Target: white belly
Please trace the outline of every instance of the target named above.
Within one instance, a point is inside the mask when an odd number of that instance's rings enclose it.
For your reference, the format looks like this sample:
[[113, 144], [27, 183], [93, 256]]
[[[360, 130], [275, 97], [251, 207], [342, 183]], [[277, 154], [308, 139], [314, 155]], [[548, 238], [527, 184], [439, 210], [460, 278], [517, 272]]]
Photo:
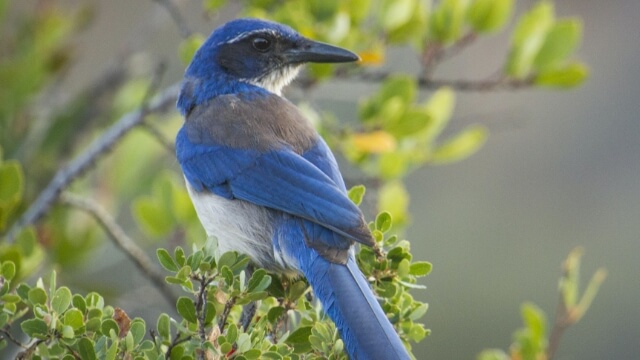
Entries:
[[186, 180], [187, 189], [191, 198], [198, 216], [208, 236], [215, 236], [218, 240], [219, 249], [223, 252], [232, 251], [248, 255], [258, 266], [273, 270], [286, 271], [296, 266], [289, 261], [284, 262], [283, 255], [278, 251], [274, 251], [272, 239], [275, 213], [271, 210], [242, 200], [229, 200], [208, 192], [196, 192]]

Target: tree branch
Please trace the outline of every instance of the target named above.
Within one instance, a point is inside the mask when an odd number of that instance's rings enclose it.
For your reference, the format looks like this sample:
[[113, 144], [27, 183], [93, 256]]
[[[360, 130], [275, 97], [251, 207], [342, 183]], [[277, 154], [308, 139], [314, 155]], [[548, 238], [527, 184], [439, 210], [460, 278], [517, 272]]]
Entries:
[[160, 292], [164, 296], [165, 300], [172, 305], [176, 304], [177, 299], [164, 279], [164, 275], [153, 265], [153, 263], [141, 248], [137, 246], [134, 242], [115, 221], [108, 212], [97, 203], [66, 192], [60, 196], [60, 201], [65, 204], [75, 207], [88, 213], [96, 220], [109, 236], [115, 245], [126, 254], [129, 258]]
[[27, 210], [12, 226], [7, 233], [6, 242], [11, 243], [24, 227], [34, 224], [47, 212], [63, 190], [67, 188], [73, 181], [85, 171], [93, 166], [99, 158], [105, 154], [129, 132], [134, 127], [141, 124], [148, 113], [166, 112], [176, 101], [180, 86], [176, 84], [169, 87], [146, 104], [140, 108], [124, 115], [99, 138], [92, 143], [89, 148], [75, 159], [67, 166], [59, 170], [47, 186]]
[[3, 334], [0, 338], [1, 339], [5, 338], [9, 340], [18, 346], [24, 349], [28, 349], [28, 346], [19, 341], [19, 340], [12, 335], [9, 329], [9, 325], [4, 326], [6, 327], [0, 329], [0, 334]]
[[[434, 90], [444, 86], [447, 86], [459, 91], [490, 91], [513, 90], [521, 89], [529, 87], [533, 85], [533, 77], [529, 77], [522, 79], [518, 79], [499, 76], [492, 76], [482, 80], [446, 79], [418, 78], [418, 86], [425, 89]], [[383, 81], [392, 75], [392, 73], [384, 72], [366, 72], [354, 76], [359, 80], [374, 82], [379, 82]]]

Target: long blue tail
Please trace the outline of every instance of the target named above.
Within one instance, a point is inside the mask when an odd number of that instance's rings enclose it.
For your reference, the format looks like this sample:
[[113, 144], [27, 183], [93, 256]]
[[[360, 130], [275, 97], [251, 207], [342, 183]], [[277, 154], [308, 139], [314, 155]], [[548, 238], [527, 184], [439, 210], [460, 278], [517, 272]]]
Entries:
[[321, 302], [325, 311], [335, 323], [345, 344], [351, 360], [363, 360], [376, 359], [387, 360], [406, 359], [410, 358], [399, 337], [383, 311], [364, 277], [357, 266], [352, 255], [346, 265], [332, 263], [318, 256], [301, 269], [312, 287], [316, 296]]

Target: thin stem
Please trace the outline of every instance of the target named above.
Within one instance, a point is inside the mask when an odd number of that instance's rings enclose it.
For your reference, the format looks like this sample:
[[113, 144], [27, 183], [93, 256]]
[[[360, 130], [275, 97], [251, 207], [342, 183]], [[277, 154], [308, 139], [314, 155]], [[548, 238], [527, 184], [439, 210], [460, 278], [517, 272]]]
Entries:
[[186, 336], [183, 338], [181, 338], [179, 333], [177, 333], [174, 338], [170, 345], [168, 347], [165, 353], [165, 359], [169, 359], [171, 355], [171, 353], [174, 347], [182, 343], [187, 341], [191, 338], [190, 336]]
[[114, 220], [109, 213], [96, 202], [65, 192], [61, 195], [60, 199], [63, 203], [77, 208], [86, 212], [94, 218], [105, 231], [116, 246], [126, 254], [132, 262], [136, 265], [143, 275], [145, 275], [160, 292], [164, 297], [166, 301], [173, 305], [177, 302], [177, 298], [173, 293], [164, 279], [164, 275], [156, 268], [150, 259], [141, 248], [136, 245], [136, 244]]
[[0, 333], [4, 335], [0, 337], [0, 339], [5, 338], [6, 338], [18, 346], [24, 349], [28, 348], [29, 347], [18, 340], [18, 339], [13, 336], [9, 330], [9, 325], [6, 325], [4, 328], [0, 329]]
[[221, 333], [223, 332], [229, 315], [231, 310], [235, 304], [237, 298], [233, 295], [225, 304], [225, 306], [218, 323], [218, 327], [219, 327]]

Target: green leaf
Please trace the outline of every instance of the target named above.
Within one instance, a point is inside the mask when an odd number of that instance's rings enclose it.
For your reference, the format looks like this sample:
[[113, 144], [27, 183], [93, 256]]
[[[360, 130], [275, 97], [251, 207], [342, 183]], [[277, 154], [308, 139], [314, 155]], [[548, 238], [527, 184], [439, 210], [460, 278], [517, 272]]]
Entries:
[[581, 85], [588, 77], [588, 69], [583, 63], [571, 63], [560, 69], [555, 69], [542, 72], [536, 75], [534, 82], [537, 86], [542, 86], [558, 88], [572, 88]]
[[232, 251], [231, 251], [223, 253], [217, 263], [218, 270], [221, 270], [224, 266], [228, 266], [229, 268], [235, 263], [237, 258], [237, 254]]
[[455, 94], [451, 88], [447, 87], [442, 87], [435, 92], [430, 98], [424, 107], [428, 113], [431, 120], [426, 129], [424, 135], [427, 140], [431, 141], [437, 137], [443, 131], [450, 119], [455, 105]]
[[119, 327], [116, 321], [110, 318], [103, 320], [101, 326], [101, 333], [106, 336], [109, 337], [111, 336], [111, 331], [113, 331], [117, 337], [119, 335], [120, 331]]
[[361, 203], [365, 194], [365, 186], [361, 185], [355, 185], [348, 191], [348, 195], [351, 201], [355, 204], [359, 206]]
[[299, 280], [298, 282], [292, 283], [288, 289], [288, 299], [293, 302], [300, 298], [306, 291], [308, 289], [308, 285], [305, 281]]
[[177, 246], [174, 251], [174, 256], [175, 260], [179, 267], [184, 267], [186, 260], [184, 249], [180, 246]]
[[311, 334], [312, 326], [301, 326], [292, 332], [285, 340], [285, 344], [289, 345], [293, 347], [296, 354], [301, 354], [308, 353], [311, 349], [311, 344], [309, 341], [309, 337]]
[[453, 43], [460, 38], [463, 27], [466, 10], [465, 1], [461, 0], [442, 0], [431, 14], [430, 24], [431, 32], [431, 36], [440, 43], [447, 44]]
[[384, 233], [390, 229], [392, 224], [392, 219], [391, 214], [385, 211], [383, 211], [377, 215], [375, 222], [375, 225], [376, 229]]
[[416, 0], [384, 0], [382, 3], [382, 9], [379, 13], [381, 14], [381, 22], [384, 30], [391, 31], [403, 25], [411, 19], [413, 10], [414, 10]]
[[30, 319], [24, 321], [20, 324], [22, 331], [27, 335], [32, 338], [36, 338], [43, 339], [47, 337], [48, 331], [48, 326], [43, 319], [34, 318]]
[[281, 306], [277, 306], [269, 309], [267, 316], [268, 321], [273, 324], [285, 313], [285, 308]]
[[513, 7], [513, 0], [474, 0], [470, 5], [467, 12], [467, 19], [469, 23], [476, 32], [485, 33], [493, 32], [499, 30], [504, 26], [511, 16]]
[[499, 349], [486, 349], [488, 350], [483, 350], [478, 356], [477, 360], [509, 360], [512, 358], [503, 351]]
[[488, 136], [488, 130], [483, 126], [477, 125], [473, 125], [468, 127], [454, 137], [448, 140], [434, 150], [431, 156], [432, 163], [437, 164], [444, 164], [459, 161], [468, 157], [477, 151], [485, 142]]
[[543, 45], [548, 31], [554, 23], [554, 8], [551, 2], [542, 0], [529, 11], [521, 16], [512, 35], [511, 46], [505, 70], [508, 75], [518, 78], [524, 78], [530, 73], [536, 56]]
[[428, 275], [431, 272], [432, 268], [432, 264], [428, 262], [424, 261], [421, 261], [417, 262], [413, 262], [410, 267], [409, 272], [409, 274], [420, 277]]
[[522, 317], [527, 329], [530, 331], [533, 340], [537, 342], [542, 341], [546, 338], [546, 320], [543, 311], [534, 304], [530, 303], [524, 303], [521, 308]]
[[62, 337], [67, 339], [71, 339], [75, 337], [75, 333], [73, 328], [70, 326], [66, 325], [62, 327], [62, 332], [61, 330]]
[[132, 334], [133, 340], [135, 345], [140, 344], [144, 337], [146, 332], [146, 327], [144, 322], [142, 321], [134, 321], [131, 323], [130, 332]]
[[533, 65], [536, 70], [543, 71], [556, 68], [560, 65], [575, 51], [579, 44], [582, 34], [582, 22], [577, 18], [559, 20], [553, 25], [546, 35], [545, 41], [536, 56]]
[[28, 297], [29, 301], [34, 305], [45, 305], [47, 301], [47, 295], [44, 289], [43, 289], [39, 287], [36, 287], [29, 290]]
[[424, 303], [421, 303], [417, 308], [412, 311], [409, 317], [412, 321], [416, 321], [420, 319], [421, 317], [425, 315], [428, 309], [428, 304]]
[[214, 303], [210, 301], [209, 300], [206, 304], [205, 309], [205, 314], [204, 325], [208, 325], [212, 322], [216, 315], [216, 309]]
[[75, 294], [72, 299], [72, 303], [74, 307], [80, 310], [81, 312], [85, 312], [87, 309], [86, 302], [84, 298], [80, 295], [79, 294]]
[[84, 324], [83, 314], [80, 310], [73, 308], [67, 311], [64, 315], [63, 319], [63, 323], [71, 327], [75, 330], [80, 329]]
[[179, 269], [178, 266], [167, 250], [162, 248], [158, 248], [156, 252], [159, 261], [162, 267], [169, 271], [174, 272], [175, 272]]
[[266, 271], [263, 269], [258, 269], [253, 273], [251, 278], [248, 283], [247, 291], [251, 292], [258, 291], [263, 291], [268, 288], [271, 283], [271, 276], [267, 275]]
[[81, 359], [86, 360], [94, 360], [96, 359], [96, 355], [93, 342], [89, 339], [85, 337], [82, 337], [78, 342], [78, 351], [81, 358]]
[[193, 323], [197, 323], [197, 318], [195, 306], [193, 302], [190, 298], [186, 297], [180, 297], [177, 302], [176, 308], [178, 313], [187, 321]]
[[12, 280], [14, 277], [16, 273], [16, 268], [15, 264], [11, 261], [7, 261], [3, 262], [1, 267], [0, 270], [0, 274], [7, 280]]
[[70, 289], [66, 287], [61, 287], [55, 291], [55, 293], [51, 301], [51, 306], [53, 310], [59, 314], [62, 314], [71, 305], [72, 295]]
[[165, 313], [162, 313], [158, 318], [156, 327], [158, 331], [158, 334], [165, 340], [170, 340], [171, 338], [170, 325], [170, 320], [169, 316]]

